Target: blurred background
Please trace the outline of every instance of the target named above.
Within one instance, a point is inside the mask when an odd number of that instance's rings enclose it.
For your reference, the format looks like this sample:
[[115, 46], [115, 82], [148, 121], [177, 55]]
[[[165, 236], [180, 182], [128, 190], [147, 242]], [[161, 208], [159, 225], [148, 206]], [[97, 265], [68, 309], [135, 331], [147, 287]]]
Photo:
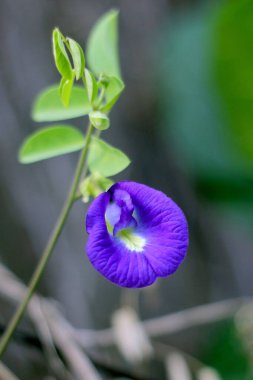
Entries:
[[[111, 325], [112, 314], [125, 303], [137, 304], [139, 317], [145, 320], [210, 302], [252, 295], [253, 287], [253, 76], [253, 2], [249, 0], [206, 1], [188, 0], [139, 0], [135, 2], [106, 0], [42, 0], [0, 0], [0, 161], [1, 165], [0, 180], [1, 213], [0, 228], [0, 261], [27, 284], [41, 254], [65, 197], [77, 159], [76, 153], [27, 166], [17, 163], [17, 152], [24, 138], [41, 125], [31, 122], [30, 112], [34, 97], [45, 87], [58, 81], [59, 77], [54, 65], [51, 46], [51, 31], [56, 26], [84, 46], [90, 29], [98, 18], [113, 6], [120, 10], [120, 57], [126, 89], [112, 114], [112, 126], [104, 136], [107, 141], [125, 151], [132, 160], [132, 165], [116, 179], [129, 179], [145, 183], [168, 194], [181, 206], [187, 217], [190, 229], [190, 247], [187, 258], [175, 275], [141, 291], [124, 291], [105, 280], [92, 268], [85, 254], [86, 233], [84, 224], [86, 205], [76, 203], [39, 288], [40, 293], [57, 301], [62, 312], [71, 324], [77, 328], [104, 329]], [[231, 380], [253, 380], [252, 363], [253, 321], [246, 335], [241, 335], [232, 318], [160, 337], [160, 346], [166, 353], [172, 346], [203, 364], [216, 369], [220, 379]], [[19, 342], [12, 344], [5, 361], [21, 379], [54, 379], [40, 349]], [[135, 379], [170, 379], [162, 360], [152, 358], [148, 363], [134, 366]], [[111, 350], [98, 356], [112, 368], [134, 369], [118, 353]], [[0, 321], [3, 328], [13, 312], [13, 306], [0, 300]], [[106, 378], [117, 378], [110, 371], [101, 373]], [[83, 127], [83, 120], [72, 121], [78, 126]], [[177, 380], [185, 380], [178, 375]]]

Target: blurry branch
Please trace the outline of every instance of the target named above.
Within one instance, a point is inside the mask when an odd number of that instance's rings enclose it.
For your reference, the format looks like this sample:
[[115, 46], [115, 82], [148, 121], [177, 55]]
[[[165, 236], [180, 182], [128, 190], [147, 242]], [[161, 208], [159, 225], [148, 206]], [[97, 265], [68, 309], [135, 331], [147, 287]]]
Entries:
[[[59, 357], [55, 347], [61, 352], [69, 368], [74, 379], [100, 380], [101, 378], [90, 360], [85, 354], [83, 350], [98, 346], [102, 347], [117, 344], [117, 335], [114, 328], [97, 331], [93, 330], [75, 329], [62, 315], [53, 301], [34, 295], [28, 307], [27, 313], [34, 324], [37, 330], [46, 355], [47, 355], [52, 370], [62, 378], [63, 371], [66, 371], [64, 364]], [[237, 299], [227, 300], [205, 305], [199, 306], [142, 322], [142, 326], [149, 337], [154, 338], [175, 333], [193, 327], [207, 324], [228, 318], [233, 317], [238, 310], [244, 305], [248, 304], [253, 299], [247, 298], [239, 298]], [[10, 302], [16, 303], [21, 299], [27, 289], [13, 274], [0, 264], [0, 295]]]
[[47, 318], [49, 318], [49, 324], [55, 344], [61, 349], [62, 353], [70, 368], [72, 373], [74, 374], [74, 379], [83, 380], [83, 379], [94, 380], [100, 380], [101, 378], [93, 366], [89, 359], [84, 353], [78, 344], [77, 344], [72, 335], [72, 329], [70, 330], [65, 320], [54, 306], [50, 305], [47, 305]]
[[238, 335], [239, 336], [244, 348], [249, 360], [251, 373], [253, 376], [253, 303], [249, 303], [251, 304], [244, 305], [236, 314], [235, 319], [235, 323]]
[[136, 311], [128, 306], [124, 306], [119, 309], [113, 313], [112, 318], [112, 326], [114, 333], [115, 342], [118, 348], [122, 355], [129, 363], [133, 364], [137, 364], [146, 360], [153, 356], [153, 348], [148, 336], [146, 332], [143, 328], [143, 324], [140, 320]]
[[167, 344], [156, 342], [155, 341], [153, 345], [157, 356], [161, 358], [165, 363], [165, 367], [168, 379], [170, 380], [177, 379], [183, 380], [184, 379], [192, 379], [191, 374], [194, 374], [194, 379], [199, 380], [221, 380], [221, 378], [217, 371], [213, 368], [209, 367], [204, 363], [195, 357], [181, 350]]
[[20, 380], [4, 365], [1, 361], [0, 363], [0, 379], [3, 380]]
[[[168, 380], [193, 380], [192, 372], [189, 365], [188, 366], [187, 355], [178, 351], [174, 350], [165, 357], [165, 366]], [[199, 370], [194, 371], [194, 379], [201, 380], [222, 380], [219, 374], [214, 368], [208, 367], [201, 363]]]
[[212, 368], [206, 367], [204, 367], [200, 369], [197, 374], [197, 380], [222, 380], [220, 376], [216, 370]]
[[[195, 307], [185, 310], [170, 314], [165, 316], [143, 321], [143, 326], [149, 336], [149, 337], [156, 338], [161, 336], [173, 334], [190, 328], [215, 322], [229, 318], [234, 316], [241, 306], [249, 303], [253, 299], [241, 297], [242, 298], [221, 301], [205, 305]], [[115, 337], [112, 329], [105, 329], [100, 331], [88, 330], [73, 330], [73, 334], [76, 335], [76, 338], [83, 347], [96, 346], [107, 346], [115, 343]]]
[[154, 340], [153, 345], [157, 358], [158, 356], [161, 360], [165, 361], [165, 368], [167, 359], [170, 354], [177, 353], [184, 357], [185, 360], [188, 364], [192, 371], [192, 372], [197, 373], [201, 368], [205, 367], [205, 365], [202, 361], [181, 349], [177, 348], [166, 343], [162, 343]]
[[[74, 379], [79, 380], [85, 379], [90, 380], [101, 380], [100, 376], [88, 358], [71, 336], [69, 330], [65, 327], [69, 325], [64, 323], [64, 317], [60, 318], [60, 315], [54, 303], [47, 300], [34, 294], [28, 307], [27, 311], [34, 324], [37, 329], [42, 342], [46, 348], [46, 352], [51, 354], [51, 363], [56, 354], [53, 343], [53, 341], [60, 351], [61, 351], [73, 374]], [[15, 303], [19, 302], [26, 292], [26, 287], [5, 268], [0, 264], [0, 295]], [[62, 371], [62, 366], [58, 357], [57, 364]], [[43, 305], [43, 313], [40, 314], [41, 307], [37, 305]], [[46, 319], [48, 326], [42, 321]], [[52, 368], [55, 373], [55, 363]]]
[[48, 363], [51, 369], [60, 379], [62, 378], [70, 380], [73, 378], [66, 370], [64, 364], [61, 360], [56, 350], [54, 343], [54, 339], [51, 332], [46, 313], [44, 312], [44, 308], [43, 304], [42, 299], [38, 297], [34, 297], [33, 302], [30, 308], [30, 317], [35, 325], [37, 330], [38, 336], [43, 346], [43, 350], [46, 357]]
[[179, 380], [177, 379], [184, 380], [192, 380], [191, 373], [187, 363], [185, 359], [181, 354], [177, 352], [173, 352], [167, 356], [165, 363], [166, 372], [167, 374], [167, 378], [170, 380]]
[[[170, 346], [162, 345], [164, 350], [165, 348], [168, 354], [164, 355], [165, 358], [165, 367], [168, 380], [192, 380], [193, 378], [197, 380], [222, 380], [219, 374], [214, 368], [208, 367], [197, 359], [185, 353], [180, 350], [176, 350]], [[194, 366], [192, 366], [192, 362], [194, 362]]]
[[242, 305], [250, 302], [253, 298], [242, 297], [236, 299], [226, 300], [199, 306], [177, 312], [172, 314], [147, 321], [144, 324], [145, 329], [147, 330], [150, 336], [155, 337], [164, 335], [164, 333], [168, 334], [172, 334], [186, 329], [219, 321], [228, 318], [233, 317], [235, 313]]

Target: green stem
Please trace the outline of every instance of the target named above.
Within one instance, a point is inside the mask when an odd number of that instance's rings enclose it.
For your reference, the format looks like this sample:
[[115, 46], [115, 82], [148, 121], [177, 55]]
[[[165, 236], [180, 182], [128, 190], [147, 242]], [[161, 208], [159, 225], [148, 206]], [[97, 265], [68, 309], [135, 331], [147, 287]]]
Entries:
[[100, 93], [98, 98], [97, 100], [96, 107], [94, 108], [99, 109], [101, 105], [105, 95], [105, 87], [103, 86]]
[[90, 123], [87, 131], [85, 145], [81, 153], [76, 169], [73, 181], [70, 190], [56, 224], [54, 229], [40, 260], [36, 269], [31, 279], [26, 293], [23, 299], [12, 318], [5, 332], [4, 333], [0, 342], [0, 359], [7, 348], [8, 345], [16, 328], [24, 314], [31, 298], [37, 287], [46, 267], [48, 261], [55, 247], [59, 237], [62, 231], [72, 206], [75, 200], [76, 193], [83, 170], [87, 156], [92, 133], [93, 127]]

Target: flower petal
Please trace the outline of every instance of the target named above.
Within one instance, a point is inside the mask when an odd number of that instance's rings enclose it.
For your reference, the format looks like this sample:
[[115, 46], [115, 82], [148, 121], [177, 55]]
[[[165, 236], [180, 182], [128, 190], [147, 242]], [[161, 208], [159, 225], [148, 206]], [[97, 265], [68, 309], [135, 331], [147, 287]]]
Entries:
[[[182, 211], [172, 200], [163, 193], [144, 185], [133, 182], [126, 181], [117, 183], [110, 188], [107, 193], [103, 193], [93, 201], [88, 211], [86, 224], [89, 235], [87, 246], [87, 251], [90, 261], [99, 272], [111, 281], [121, 286], [128, 287], [143, 287], [152, 284], [158, 276], [162, 277], [172, 274], [178, 267], [184, 258], [188, 247], [188, 229], [186, 220]], [[114, 236], [109, 233], [107, 229], [105, 217], [106, 211], [111, 201], [117, 198], [114, 194], [123, 194], [126, 201], [121, 204], [122, 197], [116, 204], [120, 207], [126, 208], [127, 212], [132, 213], [132, 204], [134, 208], [134, 218], [138, 224], [133, 229], [135, 234], [140, 236], [145, 239], [145, 244], [142, 250], [137, 251], [129, 248], [119, 236]], [[125, 193], [129, 194], [130, 200], [128, 198]]]
[[131, 196], [138, 218], [139, 225], [138, 229], [145, 234], [147, 241], [145, 255], [151, 265], [157, 276], [166, 276], [174, 273], [184, 258], [186, 254], [188, 246], [188, 227], [186, 219], [182, 211], [172, 199], [168, 197], [163, 193], [157, 190], [151, 188], [145, 185], [132, 182], [125, 181], [114, 185], [116, 188], [120, 188], [127, 191]]
[[97, 225], [92, 231], [89, 237], [87, 245], [87, 253], [90, 260], [98, 272], [99, 272], [112, 282], [124, 287], [142, 287], [147, 286], [153, 283], [157, 277], [151, 266], [145, 256], [146, 255], [136, 252], [130, 252], [119, 239], [112, 236], [106, 231], [106, 228], [102, 228]]
[[110, 195], [106, 192], [101, 194], [92, 202], [92, 203], [89, 208], [88, 211], [86, 219], [86, 230], [88, 234], [90, 234], [94, 226], [99, 225], [104, 225], [105, 223], [105, 211], [110, 199]]
[[118, 189], [116, 189], [116, 190], [112, 192], [108, 191], [111, 195], [112, 204], [108, 206], [107, 210], [112, 205], [119, 207], [121, 211], [119, 218], [116, 223], [113, 223], [114, 227], [114, 228], [113, 232], [114, 236], [120, 231], [123, 229], [131, 227], [136, 227], [136, 222], [132, 215], [134, 208], [131, 197], [130, 196], [126, 191]]

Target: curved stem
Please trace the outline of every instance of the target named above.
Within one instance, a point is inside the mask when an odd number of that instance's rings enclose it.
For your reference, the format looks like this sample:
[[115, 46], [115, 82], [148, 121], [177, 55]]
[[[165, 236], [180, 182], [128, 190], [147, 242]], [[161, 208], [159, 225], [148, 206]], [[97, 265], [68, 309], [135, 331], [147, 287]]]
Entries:
[[76, 193], [83, 170], [86, 160], [93, 130], [93, 126], [89, 124], [86, 136], [85, 145], [81, 153], [76, 169], [73, 181], [70, 190], [51, 236], [47, 244], [36, 269], [32, 277], [28, 286], [27, 292], [24, 298], [17, 309], [10, 322], [0, 342], [0, 359], [2, 355], [3, 355], [16, 328], [24, 314], [30, 300], [37, 287], [46, 267], [48, 261], [55, 247], [59, 237], [62, 231], [72, 206], [75, 200]]

